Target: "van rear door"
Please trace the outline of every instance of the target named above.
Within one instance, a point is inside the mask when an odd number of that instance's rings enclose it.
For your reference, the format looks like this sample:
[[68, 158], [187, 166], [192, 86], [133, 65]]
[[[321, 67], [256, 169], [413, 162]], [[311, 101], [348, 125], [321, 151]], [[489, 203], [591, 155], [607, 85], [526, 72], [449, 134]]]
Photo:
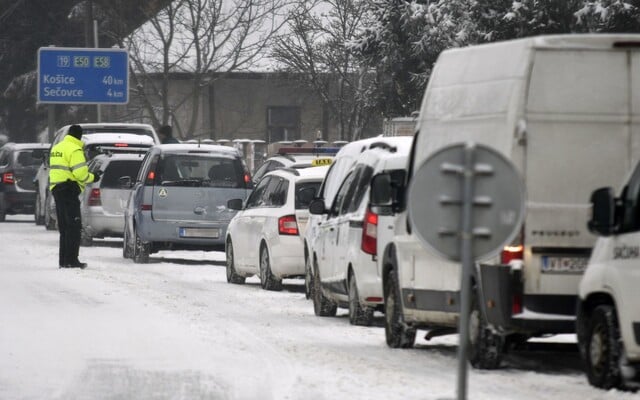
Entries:
[[583, 270], [595, 238], [587, 229], [590, 194], [594, 189], [618, 184], [630, 168], [639, 143], [632, 135], [630, 102], [632, 86], [630, 80], [632, 74], [640, 77], [630, 62], [630, 51], [613, 49], [539, 49], [535, 52], [526, 107], [527, 131], [526, 135], [524, 172], [527, 190], [527, 208], [524, 236], [531, 264], [540, 268], [529, 268], [527, 274], [537, 275], [527, 277], [525, 291], [547, 294], [576, 293], [580, 274]]

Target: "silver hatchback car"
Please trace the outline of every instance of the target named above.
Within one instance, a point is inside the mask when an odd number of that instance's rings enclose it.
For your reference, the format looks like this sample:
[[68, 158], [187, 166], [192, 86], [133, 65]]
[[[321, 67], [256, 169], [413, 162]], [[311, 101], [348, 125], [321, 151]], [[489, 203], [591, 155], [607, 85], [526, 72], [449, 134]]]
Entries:
[[226, 146], [199, 144], [165, 144], [153, 147], [146, 155], [130, 195], [125, 213], [125, 225], [123, 245], [123, 256], [137, 263], [147, 263], [150, 254], [162, 250], [223, 250], [227, 227], [236, 212], [226, 207], [229, 199], [246, 199], [252, 188], [251, 178], [238, 150]]
[[131, 183], [138, 174], [145, 153], [132, 154], [124, 153], [116, 154], [111, 153], [98, 155], [90, 161], [89, 168], [91, 172], [101, 171], [102, 175], [100, 181], [88, 184], [81, 196], [81, 213], [82, 219], [81, 246], [92, 246], [94, 238], [117, 237], [122, 237], [124, 229], [124, 213], [131, 189]]

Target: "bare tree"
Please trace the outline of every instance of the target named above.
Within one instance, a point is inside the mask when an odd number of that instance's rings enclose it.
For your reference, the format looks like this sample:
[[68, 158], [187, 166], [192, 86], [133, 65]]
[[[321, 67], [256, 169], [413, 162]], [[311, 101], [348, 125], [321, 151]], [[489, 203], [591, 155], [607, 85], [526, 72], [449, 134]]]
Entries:
[[313, 2], [302, 1], [302, 7], [291, 12], [288, 26], [292, 37], [279, 38], [271, 55], [288, 70], [301, 76], [304, 84], [313, 89], [320, 97], [337, 122], [340, 139], [357, 140], [371, 113], [373, 102], [370, 101], [370, 93], [373, 87], [373, 74], [355, 58], [350, 46], [351, 41], [355, 39], [363, 27], [365, 11], [364, 0], [317, 0]]
[[[286, 12], [292, 8], [291, 0], [176, 0], [159, 13], [151, 17], [150, 21], [122, 42], [130, 51], [132, 78], [136, 89], [135, 94], [141, 96], [142, 104], [155, 124], [165, 124], [172, 120], [180, 137], [192, 136], [196, 128], [200, 110], [199, 104], [203, 88], [208, 85], [216, 72], [228, 72], [248, 69], [263, 59], [270, 44], [280, 33], [286, 22]], [[186, 73], [190, 80], [190, 91], [182, 94], [171, 93], [170, 75], [179, 72]], [[190, 104], [189, 116], [184, 127], [176, 116], [176, 111], [185, 104]], [[160, 99], [161, 109], [154, 109], [154, 96]]]

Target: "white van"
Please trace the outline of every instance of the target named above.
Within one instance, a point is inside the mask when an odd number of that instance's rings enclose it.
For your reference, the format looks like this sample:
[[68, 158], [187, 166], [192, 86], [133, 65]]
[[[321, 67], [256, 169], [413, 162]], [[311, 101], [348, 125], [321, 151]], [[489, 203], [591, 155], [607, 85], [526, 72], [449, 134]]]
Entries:
[[639, 163], [618, 198], [614, 198], [614, 191], [609, 187], [595, 190], [591, 198], [593, 206], [592, 218], [589, 225], [593, 232], [599, 235], [586, 271], [579, 286], [579, 297], [577, 317], [577, 333], [580, 352], [585, 364], [589, 382], [594, 386], [602, 388], [636, 389], [640, 388], [640, 309], [637, 293], [640, 282], [640, 201], [640, 165]]
[[[587, 263], [595, 238], [587, 229], [589, 206], [587, 200], [592, 189], [614, 182], [635, 164], [640, 154], [640, 35], [559, 35], [529, 38], [444, 51], [437, 60], [423, 99], [404, 190], [411, 184], [411, 176], [433, 152], [449, 144], [470, 141], [487, 145], [498, 150], [514, 163], [523, 177], [527, 191], [526, 214], [522, 231], [516, 241], [502, 251], [500, 257], [478, 264], [473, 279], [475, 294], [472, 304], [469, 355], [472, 365], [479, 368], [497, 368], [507, 339], [517, 343], [536, 335], [574, 332], [578, 283]], [[425, 250], [411, 228], [403, 199], [378, 198], [374, 203], [388, 207], [391, 203], [398, 214], [393, 240], [380, 256], [385, 290], [387, 343], [392, 347], [410, 347], [418, 328], [430, 329], [427, 338], [456, 331], [459, 309], [461, 270], [458, 264], [443, 260]], [[386, 179], [373, 180], [374, 194], [384, 187]]]
[[374, 310], [378, 309], [382, 311], [383, 302], [381, 277], [376, 262], [379, 231], [383, 231], [393, 224], [393, 217], [385, 214], [373, 213], [369, 207], [369, 190], [372, 177], [381, 172], [404, 177], [408, 157], [413, 137], [395, 137], [392, 145], [377, 145], [361, 153], [356, 164], [343, 180], [329, 208], [326, 208], [324, 199], [317, 199], [311, 202], [309, 209], [310, 215], [327, 215], [319, 224], [312, 254], [313, 278], [314, 286], [312, 290], [315, 315], [320, 316], [335, 316], [337, 307], [349, 308], [349, 319], [351, 324], [368, 326], [372, 323]]

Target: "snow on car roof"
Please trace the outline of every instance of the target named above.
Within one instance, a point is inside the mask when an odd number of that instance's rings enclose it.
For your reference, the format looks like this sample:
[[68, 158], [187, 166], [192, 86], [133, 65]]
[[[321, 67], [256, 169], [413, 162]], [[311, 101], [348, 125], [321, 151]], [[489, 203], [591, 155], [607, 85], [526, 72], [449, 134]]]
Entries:
[[82, 135], [82, 141], [86, 144], [107, 143], [120, 142], [124, 142], [132, 144], [147, 144], [151, 146], [155, 143], [152, 137], [144, 135], [133, 134], [127, 133], [88, 133]]
[[164, 144], [156, 146], [166, 153], [178, 153], [198, 150], [208, 152], [216, 152], [234, 156], [239, 156], [240, 154], [238, 150], [232, 147], [228, 146], [209, 144], [185, 143], [181, 143], [177, 144]]

